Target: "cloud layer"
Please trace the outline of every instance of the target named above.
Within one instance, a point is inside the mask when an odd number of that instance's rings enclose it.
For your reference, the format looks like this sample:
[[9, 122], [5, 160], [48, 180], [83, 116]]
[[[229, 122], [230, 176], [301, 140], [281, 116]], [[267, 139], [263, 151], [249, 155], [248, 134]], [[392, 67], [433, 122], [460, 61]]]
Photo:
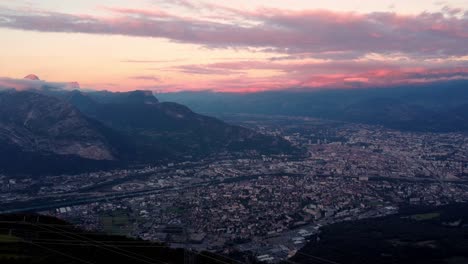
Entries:
[[[253, 90], [282, 89], [290, 87], [353, 87], [426, 82], [456, 79], [468, 79], [468, 14], [465, 10], [445, 7], [440, 12], [405, 15], [389, 12], [359, 13], [322, 10], [310, 10], [294, 11], [282, 9], [265, 8], [254, 10], [242, 10], [207, 3], [178, 0], [171, 3], [189, 10], [204, 10], [203, 15], [179, 15], [157, 8], [145, 10], [104, 6], [107, 16], [90, 15], [34, 10], [25, 11], [0, 8], [0, 27], [14, 29], [45, 32], [83, 33], [105, 35], [119, 35], [152, 38], [164, 38], [174, 42], [195, 44], [212, 49], [244, 49], [271, 54], [271, 58], [262, 60], [257, 58], [249, 60], [227, 61], [199, 64], [186, 64], [179, 60], [129, 59], [121, 62], [129, 64], [171, 63], [176, 65], [153, 71], [149, 69], [140, 75], [128, 77], [132, 80], [155, 84], [166, 89], [178, 89]], [[179, 81], [165, 82], [166, 78], [159, 78], [161, 71], [177, 73], [183, 76], [199, 76], [199, 81], [190, 83]], [[0, 83], [13, 82], [2, 78]]]
[[12, 89], [20, 91], [31, 90], [71, 90], [80, 88], [78, 83], [74, 82], [65, 83], [63, 82], [51, 82], [40, 80], [19, 79], [3, 77], [0, 77], [0, 91], [5, 90], [10, 90]]
[[328, 53], [359, 56], [368, 53], [401, 53], [426, 58], [468, 55], [468, 17], [448, 16], [441, 13], [425, 13], [413, 16], [390, 13], [377, 13], [363, 14], [334, 12], [322, 10], [289, 11], [273, 9], [258, 10], [254, 12], [230, 11], [247, 22], [243, 26], [228, 16], [224, 22], [177, 16], [158, 10], [119, 9], [113, 8], [111, 17], [100, 17], [52, 12], [30, 12], [26, 13], [10, 10], [2, 10], [0, 16], [0, 27], [49, 32], [75, 32], [97, 34], [114, 34], [146, 37], [165, 38], [175, 41], [199, 44], [211, 47], [257, 47], [287, 53], [309, 53], [324, 56]]

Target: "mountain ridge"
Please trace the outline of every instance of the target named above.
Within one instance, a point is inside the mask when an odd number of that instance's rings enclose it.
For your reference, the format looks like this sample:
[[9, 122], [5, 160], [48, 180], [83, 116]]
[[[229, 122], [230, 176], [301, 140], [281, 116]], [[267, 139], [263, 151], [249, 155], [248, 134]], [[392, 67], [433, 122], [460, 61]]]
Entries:
[[29, 169], [21, 167], [23, 156], [31, 163], [40, 162], [41, 172], [48, 172], [47, 166], [57, 166], [66, 169], [65, 163], [70, 165], [72, 173], [80, 163], [91, 164], [94, 170], [101, 163], [107, 166], [165, 162], [183, 157], [200, 158], [220, 152], [237, 152], [259, 154], [270, 154], [291, 153], [297, 150], [284, 139], [266, 136], [242, 127], [227, 124], [218, 119], [197, 114], [185, 106], [175, 103], [160, 103], [152, 93], [147, 91], [136, 91], [120, 93], [53, 90], [47, 89], [43, 91], [0, 91], [0, 141], [4, 147], [1, 151], [0, 165], [7, 172], [32, 172], [34, 165]]
[[229, 93], [201, 92], [189, 92], [163, 93], [157, 94], [161, 101], [175, 101], [188, 106], [196, 111], [212, 115], [229, 114], [251, 114], [297, 116], [303, 116], [383, 126], [392, 129], [421, 132], [468, 132], [468, 117], [465, 110], [468, 100], [468, 80], [459, 80], [424, 84], [414, 87], [405, 86], [373, 88], [350, 89], [308, 90], [272, 91], [242, 94]]

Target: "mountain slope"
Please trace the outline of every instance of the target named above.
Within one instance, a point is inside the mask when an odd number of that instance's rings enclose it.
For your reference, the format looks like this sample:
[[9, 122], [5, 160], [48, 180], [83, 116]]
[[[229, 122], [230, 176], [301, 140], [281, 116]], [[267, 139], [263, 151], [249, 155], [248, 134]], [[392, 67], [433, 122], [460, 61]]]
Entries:
[[289, 153], [295, 150], [288, 142], [283, 139], [262, 135], [245, 128], [229, 125], [215, 118], [199, 115], [182, 105], [174, 103], [161, 103], [148, 91], [137, 91], [122, 93], [100, 92], [82, 93], [78, 96], [74, 90], [75, 95], [65, 97], [85, 114], [122, 133], [127, 135], [133, 139], [139, 154], [139, 159], [159, 159], [165, 157], [192, 156], [203, 156], [211, 153], [225, 151], [252, 151], [258, 153]]
[[0, 143], [2, 147], [0, 151], [0, 162], [2, 170], [8, 171], [20, 169], [17, 167], [25, 167], [24, 170], [32, 169], [37, 165], [44, 167], [49, 165], [59, 167], [70, 163], [78, 163], [82, 161], [112, 161], [116, 159], [115, 151], [107, 139], [103, 128], [94, 121], [86, 117], [70, 104], [55, 98], [32, 92], [1, 92], [0, 97]]
[[84, 171], [119, 165], [158, 163], [190, 158], [200, 158], [218, 153], [227, 152], [243, 155], [258, 154], [290, 154], [299, 151], [283, 139], [263, 135], [242, 127], [229, 125], [217, 119], [197, 114], [185, 106], [174, 103], [161, 103], [148, 91], [137, 91], [122, 93], [69, 91], [48, 89], [43, 91], [4, 92], [0, 93], [0, 172], [41, 173], [55, 173]]

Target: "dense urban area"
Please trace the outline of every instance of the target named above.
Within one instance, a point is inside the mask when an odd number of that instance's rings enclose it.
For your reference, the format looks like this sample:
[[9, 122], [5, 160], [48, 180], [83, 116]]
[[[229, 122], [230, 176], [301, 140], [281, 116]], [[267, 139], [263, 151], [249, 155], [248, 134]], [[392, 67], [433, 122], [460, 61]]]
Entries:
[[246, 155], [242, 157], [228, 153], [220, 153], [202, 160], [170, 163], [164, 165], [73, 175], [54, 175], [30, 178], [0, 174], [0, 207], [3, 213], [24, 210], [31, 210], [65, 219], [86, 229], [141, 238], [148, 240], [165, 242], [173, 246], [224, 253], [239, 251], [255, 255], [260, 261], [277, 262], [292, 256], [314, 235], [319, 234], [322, 226], [342, 221], [376, 217], [397, 213], [400, 206], [409, 204], [438, 205], [468, 201], [468, 135], [460, 133], [437, 133], [403, 132], [375, 126], [328, 121], [319, 119], [257, 116], [230, 116], [228, 121], [252, 128], [262, 133], [284, 137], [295, 145], [308, 150], [302, 157]]

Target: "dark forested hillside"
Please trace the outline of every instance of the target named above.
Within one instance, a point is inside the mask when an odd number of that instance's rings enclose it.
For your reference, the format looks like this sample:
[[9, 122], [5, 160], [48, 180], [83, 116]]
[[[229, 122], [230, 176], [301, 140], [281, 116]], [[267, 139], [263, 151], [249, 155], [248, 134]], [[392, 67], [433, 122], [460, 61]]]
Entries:
[[313, 237], [310, 242], [291, 259], [294, 263], [322, 263], [314, 257], [323, 258], [331, 263], [362, 264], [373, 264], [377, 263], [386, 264], [394, 263], [403, 264], [416, 264], [420, 263], [441, 264], [452, 263], [457, 264], [468, 263], [468, 204], [454, 204], [441, 207], [413, 207], [403, 208], [399, 214], [387, 217], [340, 223], [324, 227], [318, 237]]

